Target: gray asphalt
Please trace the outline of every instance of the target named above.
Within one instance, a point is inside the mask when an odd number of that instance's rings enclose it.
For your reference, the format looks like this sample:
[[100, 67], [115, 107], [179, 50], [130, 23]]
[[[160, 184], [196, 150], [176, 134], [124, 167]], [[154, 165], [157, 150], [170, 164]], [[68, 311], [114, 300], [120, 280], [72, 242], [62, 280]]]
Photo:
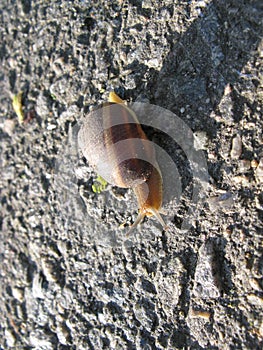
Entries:
[[[0, 348], [8, 349], [261, 349], [263, 334], [262, 308], [263, 304], [262, 212], [263, 208], [263, 132], [262, 113], [263, 91], [262, 1], [154, 1], [150, 0], [108, 1], [14, 1], [2, 0], [0, 6], [0, 91], [1, 183], [0, 292]], [[128, 237], [124, 234], [137, 215], [137, 205], [132, 191], [109, 185], [99, 194], [97, 175], [81, 154], [76, 141], [81, 120], [93, 108], [105, 101], [112, 89], [124, 100], [148, 103], [161, 107], [149, 123], [144, 132], [173, 160], [176, 170], [170, 171], [167, 163], [161, 166], [165, 181], [177, 180], [169, 188], [165, 204], [167, 232], [153, 219], [146, 219], [134, 234]], [[11, 100], [22, 91], [23, 122], [15, 112]], [[165, 110], [171, 117], [171, 125], [165, 125], [166, 130], [153, 128], [157, 120], [164, 120]], [[200, 175], [201, 158], [207, 166], [207, 183]], [[177, 139], [166, 135], [167, 130], [178, 132]]]

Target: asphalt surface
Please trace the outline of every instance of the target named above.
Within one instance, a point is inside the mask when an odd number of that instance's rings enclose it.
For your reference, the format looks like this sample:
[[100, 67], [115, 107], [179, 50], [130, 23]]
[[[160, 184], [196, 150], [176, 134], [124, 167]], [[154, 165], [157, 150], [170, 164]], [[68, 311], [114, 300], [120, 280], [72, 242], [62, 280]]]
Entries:
[[[262, 1], [168, 1], [43, 1], [14, 1], [2, 0], [0, 6], [0, 81], [1, 193], [0, 282], [0, 348], [8, 349], [261, 349], [263, 336], [263, 259], [262, 255], [263, 215], [263, 131], [262, 113], [263, 91], [263, 10]], [[172, 114], [170, 130], [178, 130], [177, 139], [154, 127], [153, 121], [145, 129], [147, 136], [169, 155], [178, 169], [171, 172], [167, 164], [162, 165], [163, 176], [169, 180], [177, 173], [178, 184], [169, 188], [165, 204], [167, 232], [153, 219], [146, 219], [130, 238], [124, 234], [137, 215], [137, 204], [132, 192], [109, 185], [100, 193], [97, 175], [83, 157], [77, 145], [77, 134], [82, 118], [94, 107], [106, 100], [113, 89], [125, 100], [141, 102], [158, 106], [162, 119], [167, 111]], [[22, 91], [22, 120], [14, 110], [12, 100]], [[200, 163], [208, 178], [200, 176]], [[199, 158], [195, 163], [191, 160], [196, 154]]]

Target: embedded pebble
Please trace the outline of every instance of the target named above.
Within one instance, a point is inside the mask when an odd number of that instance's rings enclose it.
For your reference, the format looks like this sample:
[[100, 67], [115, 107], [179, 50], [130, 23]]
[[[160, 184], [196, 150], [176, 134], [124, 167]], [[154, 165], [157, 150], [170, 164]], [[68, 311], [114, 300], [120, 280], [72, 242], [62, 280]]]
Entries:
[[48, 98], [41, 93], [40, 93], [37, 99], [36, 106], [36, 111], [37, 115], [44, 119], [49, 116], [49, 103]]
[[214, 273], [215, 254], [214, 250], [213, 241], [208, 241], [202, 245], [199, 250], [199, 256], [194, 277], [195, 281], [193, 291], [194, 295], [201, 298], [205, 299], [210, 298], [216, 298], [220, 296], [220, 293]]
[[66, 111], [62, 112], [59, 119], [63, 121], [67, 120], [71, 120], [74, 121], [74, 118], [79, 115], [79, 109], [77, 105], [74, 104], [68, 107]]
[[48, 335], [43, 331], [45, 330], [36, 330], [38, 329], [31, 331], [29, 337], [30, 345], [34, 347], [36, 349], [40, 349], [51, 350], [54, 348], [53, 345], [53, 337], [52, 335]]
[[207, 320], [209, 320], [211, 317], [211, 312], [203, 310], [196, 310], [192, 308], [190, 311], [190, 316], [196, 318], [201, 318]]
[[198, 131], [194, 133], [194, 148], [197, 150], [206, 150], [207, 148], [207, 142], [208, 138], [206, 133], [203, 131]]
[[263, 337], [263, 321], [262, 320], [259, 330], [259, 334], [260, 332], [261, 337]]
[[255, 169], [257, 168], [259, 163], [258, 162], [258, 161], [254, 159], [254, 160], [251, 161], [251, 166], [254, 170]]
[[9, 348], [11, 348], [15, 346], [16, 339], [14, 334], [13, 333], [13, 332], [7, 329], [5, 331], [6, 343]]
[[44, 293], [42, 289], [42, 279], [39, 274], [35, 274], [34, 279], [33, 277], [32, 288], [32, 293], [34, 297], [35, 298], [44, 299], [45, 297]]
[[233, 138], [232, 143], [232, 147], [230, 155], [231, 159], [238, 159], [240, 156], [242, 152], [242, 143], [241, 136], [238, 134]]
[[157, 271], [155, 278], [155, 284], [158, 296], [162, 305], [163, 311], [169, 314], [174, 307], [178, 304], [180, 296], [182, 292], [182, 286], [178, 283], [180, 275], [179, 275], [178, 271], [183, 271], [183, 266], [179, 259], [176, 258], [169, 261], [165, 267], [166, 272], [164, 276], [160, 271]]
[[243, 173], [249, 171], [249, 170], [251, 166], [251, 162], [248, 160], [240, 160], [239, 165], [239, 171]]
[[[149, 60], [145, 60], [145, 65], [146, 65], [150, 68], [158, 69], [160, 67], [161, 63], [160, 59], [157, 58], [153, 58]], [[135, 86], [136, 88], [136, 83]]]
[[248, 297], [247, 298], [251, 304], [252, 303], [254, 305], [258, 306], [263, 307], [263, 297], [258, 296], [254, 294], [250, 294], [246, 296]]
[[2, 128], [4, 132], [8, 134], [10, 136], [12, 136], [15, 126], [15, 121], [12, 119], [6, 119], [3, 124]]
[[16, 170], [14, 166], [10, 165], [12, 166], [5, 167], [2, 172], [1, 177], [2, 175], [2, 180], [11, 180], [15, 179], [16, 174]]
[[13, 287], [12, 290], [12, 294], [14, 297], [15, 298], [19, 301], [22, 302], [24, 298], [24, 290], [21, 288], [17, 287]]
[[263, 203], [261, 202], [259, 197], [256, 197], [255, 200], [255, 204], [257, 209], [262, 210], [263, 210]]
[[233, 179], [236, 184], [241, 184], [243, 186], [248, 186], [249, 184], [249, 178], [247, 176], [241, 175], [239, 176], [234, 176]]
[[74, 169], [74, 172], [77, 178], [79, 179], [88, 178], [88, 177], [90, 173], [90, 168], [86, 166], [79, 166]]
[[229, 192], [226, 192], [218, 196], [213, 196], [209, 198], [208, 199], [207, 201], [209, 205], [210, 210], [213, 212], [219, 209], [219, 208], [225, 211], [229, 209], [233, 206], [234, 202], [234, 196], [233, 194]]
[[47, 130], [50, 130], [48, 131], [56, 129], [57, 126], [54, 124], [48, 124], [47, 126]]
[[255, 290], [258, 291], [262, 291], [262, 289], [257, 279], [253, 278], [250, 278], [249, 282], [251, 287]]
[[61, 271], [59, 263], [55, 260], [56, 259], [45, 257], [47, 258], [43, 258], [42, 262], [42, 266], [43, 272], [48, 282], [58, 282], [61, 276]]
[[153, 0], [143, 0], [141, 5], [143, 9], [144, 8], [145, 9], [152, 8], [154, 5], [152, 1]]
[[259, 162], [257, 169], [256, 167], [255, 176], [258, 183], [263, 183], [263, 158], [261, 158]]
[[88, 334], [89, 336], [90, 341], [94, 349], [103, 349], [103, 341], [102, 336], [100, 331], [94, 328], [90, 330]]
[[70, 332], [68, 328], [64, 322], [62, 322], [58, 324], [56, 330], [56, 334], [61, 344], [66, 345], [68, 344], [68, 340], [70, 337]]

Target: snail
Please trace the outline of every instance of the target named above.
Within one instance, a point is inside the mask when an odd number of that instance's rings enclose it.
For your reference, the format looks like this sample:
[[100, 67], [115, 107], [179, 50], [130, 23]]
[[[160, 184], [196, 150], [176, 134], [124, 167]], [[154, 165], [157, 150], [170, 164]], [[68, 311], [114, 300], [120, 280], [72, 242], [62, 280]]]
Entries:
[[89, 113], [81, 125], [78, 135], [78, 143], [83, 155], [96, 172], [108, 182], [116, 186], [124, 188], [132, 188], [137, 198], [139, 213], [137, 218], [131, 228], [131, 230], [137, 226], [145, 217], [155, 216], [161, 224], [164, 230], [166, 226], [160, 214], [162, 203], [163, 190], [162, 177], [155, 155], [155, 151], [153, 143], [148, 140], [139, 122], [135, 113], [114, 92], [110, 92], [108, 101], [97, 109]]

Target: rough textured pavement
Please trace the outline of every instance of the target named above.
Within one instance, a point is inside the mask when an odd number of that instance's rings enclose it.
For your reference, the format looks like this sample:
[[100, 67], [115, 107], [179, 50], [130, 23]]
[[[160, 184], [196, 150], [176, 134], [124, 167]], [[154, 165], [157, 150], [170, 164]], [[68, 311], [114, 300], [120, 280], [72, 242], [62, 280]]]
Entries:
[[[2, 0], [0, 6], [0, 86], [1, 188], [0, 287], [0, 347], [7, 349], [261, 349], [263, 334], [263, 285], [262, 228], [263, 131], [262, 115], [263, 87], [262, 0], [177, 1], [127, 0], [78, 1]], [[101, 193], [93, 193], [92, 186], [96, 181], [96, 175], [78, 152], [74, 141], [80, 118], [92, 107], [104, 101], [113, 88], [124, 99], [148, 102], [170, 110], [188, 125], [195, 135], [197, 144], [207, 160], [209, 179], [205, 202], [197, 205], [188, 230], [182, 230], [181, 225], [191, 206], [192, 180], [190, 165], [184, 153], [172, 140], [155, 131], [148, 130], [149, 135], [172, 155], [182, 179], [182, 197], [167, 204], [168, 231], [162, 232], [155, 220], [145, 220], [134, 237], [122, 240], [125, 230], [118, 226], [135, 220], [137, 209], [132, 192], [109, 186]], [[20, 124], [12, 106], [12, 98], [21, 91], [25, 121]]]

